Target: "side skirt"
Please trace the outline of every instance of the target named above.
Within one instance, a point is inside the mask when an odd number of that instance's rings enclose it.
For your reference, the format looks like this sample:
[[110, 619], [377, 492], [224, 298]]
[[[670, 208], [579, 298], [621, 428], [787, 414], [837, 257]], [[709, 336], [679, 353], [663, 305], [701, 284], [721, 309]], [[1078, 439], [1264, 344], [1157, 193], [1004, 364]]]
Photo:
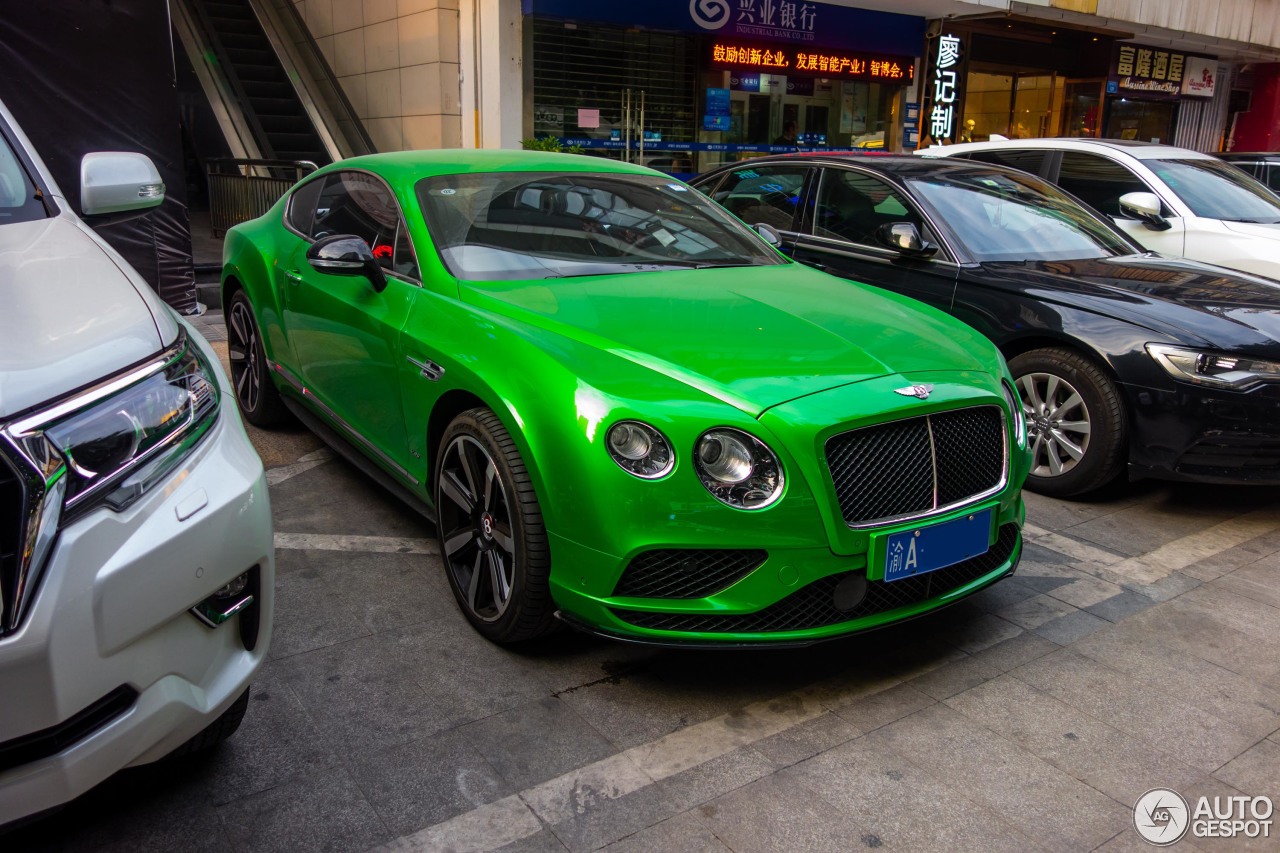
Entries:
[[344, 458], [424, 517], [434, 525], [437, 519], [433, 508], [372, 461], [338, 432], [325, 423], [303, 404], [290, 394], [282, 395], [287, 407], [304, 425]]

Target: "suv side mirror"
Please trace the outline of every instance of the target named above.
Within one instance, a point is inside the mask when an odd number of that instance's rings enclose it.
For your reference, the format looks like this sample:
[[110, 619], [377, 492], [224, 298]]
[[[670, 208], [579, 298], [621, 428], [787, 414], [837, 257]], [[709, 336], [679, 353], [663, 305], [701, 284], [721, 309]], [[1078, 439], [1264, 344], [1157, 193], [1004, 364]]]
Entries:
[[147, 155], [128, 152], [94, 152], [84, 156], [81, 163], [80, 204], [82, 215], [95, 218], [97, 225], [128, 219], [145, 210], [161, 204], [165, 196], [165, 186], [155, 165]]
[[915, 224], [909, 222], [885, 223], [875, 230], [875, 239], [884, 246], [910, 256], [921, 257], [928, 257], [936, 253], [937, 247], [924, 241]]
[[318, 240], [307, 249], [306, 256], [311, 266], [318, 271], [333, 275], [366, 277], [376, 292], [382, 292], [387, 286], [386, 277], [367, 243], [357, 235], [331, 235]]
[[1141, 220], [1150, 230], [1163, 231], [1171, 228], [1171, 224], [1161, 215], [1162, 205], [1159, 198], [1155, 194], [1146, 192], [1130, 192], [1120, 196], [1118, 203], [1122, 214]]

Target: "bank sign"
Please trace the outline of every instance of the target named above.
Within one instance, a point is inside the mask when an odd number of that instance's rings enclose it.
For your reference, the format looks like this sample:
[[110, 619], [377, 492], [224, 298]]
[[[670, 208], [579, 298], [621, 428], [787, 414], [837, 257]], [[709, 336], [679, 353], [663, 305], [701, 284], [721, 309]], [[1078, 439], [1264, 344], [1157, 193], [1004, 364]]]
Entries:
[[817, 45], [895, 56], [918, 56], [924, 37], [924, 18], [800, 0], [668, 0], [630, 4], [598, 0], [522, 0], [523, 14], [708, 35], [721, 39], [790, 44], [794, 46]]

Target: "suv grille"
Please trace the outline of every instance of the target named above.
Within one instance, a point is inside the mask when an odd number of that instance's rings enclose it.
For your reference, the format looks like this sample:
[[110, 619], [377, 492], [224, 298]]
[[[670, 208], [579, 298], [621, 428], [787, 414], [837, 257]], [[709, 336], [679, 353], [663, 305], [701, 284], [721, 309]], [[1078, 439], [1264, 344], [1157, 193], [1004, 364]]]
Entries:
[[676, 599], [702, 598], [725, 588], [744, 577], [763, 563], [767, 557], [767, 551], [760, 550], [662, 549], [644, 552], [635, 557], [627, 566], [613, 593], [617, 596]]
[[862, 428], [834, 436], [826, 442], [825, 455], [844, 520], [851, 528], [926, 514], [996, 491], [1005, 481], [1007, 447], [1004, 410], [996, 406], [981, 406], [944, 412]]
[[640, 627], [660, 630], [711, 633], [766, 633], [811, 629], [859, 619], [917, 604], [939, 597], [976, 580], [1001, 567], [1014, 553], [1020, 537], [1016, 525], [1006, 524], [1000, 528], [998, 540], [987, 553], [942, 569], [892, 582], [868, 581], [865, 597], [852, 610], [840, 610], [835, 603], [835, 589], [845, 579], [863, 572], [847, 572], [822, 578], [809, 584], [787, 597], [755, 613], [730, 615], [645, 612], [613, 608], [611, 612], [624, 621]]
[[16, 607], [19, 561], [23, 524], [23, 501], [24, 495], [22, 482], [6, 458], [0, 444], [0, 637], [5, 634], [4, 626], [10, 622], [10, 609]]

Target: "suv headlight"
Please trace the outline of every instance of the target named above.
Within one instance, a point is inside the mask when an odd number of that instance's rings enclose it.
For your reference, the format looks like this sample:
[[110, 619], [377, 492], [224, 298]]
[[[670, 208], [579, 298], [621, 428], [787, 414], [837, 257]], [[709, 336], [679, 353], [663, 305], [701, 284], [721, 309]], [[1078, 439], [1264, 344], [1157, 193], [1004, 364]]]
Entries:
[[704, 433], [696, 443], [694, 461], [699, 478], [707, 490], [720, 501], [732, 507], [743, 509], [759, 509], [769, 506], [781, 496], [784, 484], [783, 469], [775, 454], [763, 442], [746, 432], [729, 428], [716, 428]]
[[1275, 362], [1207, 352], [1187, 348], [1158, 344], [1146, 344], [1147, 351], [1173, 378], [1194, 383], [1243, 391], [1263, 383], [1280, 382], [1280, 362]]
[[67, 514], [78, 514], [103, 502], [119, 512], [131, 504], [178, 465], [215, 421], [220, 401], [217, 380], [201, 351], [184, 336], [156, 362], [109, 381], [40, 415], [41, 423], [15, 425], [15, 442], [30, 451], [45, 443], [66, 463], [65, 503]]
[[17, 628], [36, 588], [60, 525], [103, 503], [118, 511], [132, 504], [177, 467], [215, 422], [219, 405], [217, 379], [200, 351], [183, 336], [171, 347], [150, 363], [106, 380], [30, 416], [0, 426], [0, 465], [6, 465], [19, 477], [18, 510], [22, 518], [16, 560], [0, 562], [0, 637]]

